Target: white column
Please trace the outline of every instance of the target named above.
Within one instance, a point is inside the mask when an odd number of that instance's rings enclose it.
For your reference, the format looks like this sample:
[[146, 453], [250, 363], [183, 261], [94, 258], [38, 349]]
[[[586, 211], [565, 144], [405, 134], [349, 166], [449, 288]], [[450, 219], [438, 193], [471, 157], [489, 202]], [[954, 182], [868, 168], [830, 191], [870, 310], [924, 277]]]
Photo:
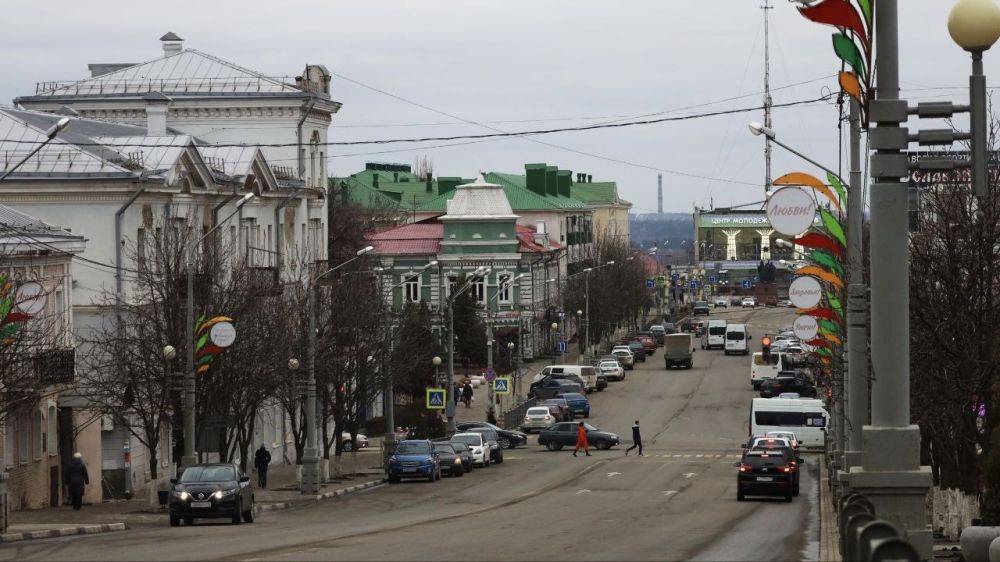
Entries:
[[771, 257], [770, 245], [771, 247], [770, 236], [774, 233], [774, 229], [761, 229], [756, 231], [761, 237], [761, 245], [760, 260], [765, 261], [769, 261]]
[[739, 230], [722, 230], [723, 235], [727, 237], [726, 260], [737, 260], [737, 238], [741, 231]]

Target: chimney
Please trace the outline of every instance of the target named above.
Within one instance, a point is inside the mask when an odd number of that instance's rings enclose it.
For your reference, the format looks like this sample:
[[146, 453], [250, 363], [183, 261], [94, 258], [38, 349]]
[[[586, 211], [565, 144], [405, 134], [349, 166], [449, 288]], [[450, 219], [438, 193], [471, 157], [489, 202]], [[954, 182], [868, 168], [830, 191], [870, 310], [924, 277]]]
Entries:
[[586, 177], [586, 183], [592, 183], [592, 175], [589, 175], [589, 173]]
[[658, 210], [658, 214], [663, 214], [663, 191], [662, 178], [662, 174], [658, 174], [658, 204], [657, 206]]
[[147, 136], [167, 136], [167, 119], [168, 107], [172, 100], [160, 92], [151, 92], [143, 97], [145, 108], [147, 121], [146, 126], [147, 132]]
[[375, 173], [374, 175], [373, 173], [373, 188], [378, 189], [379, 189], [379, 174]]
[[557, 179], [558, 166], [546, 166], [545, 171], [545, 195], [550, 196], [558, 196]]
[[428, 193], [432, 193], [433, 191], [433, 178], [432, 173], [428, 172], [426, 175], [426, 192]]
[[183, 39], [172, 32], [169, 32], [160, 38], [162, 45], [164, 56], [170, 56], [179, 53], [183, 50]]
[[397, 184], [399, 180], [399, 176], [398, 172], [393, 172], [393, 181]]
[[462, 184], [464, 180], [459, 177], [438, 177], [438, 187], [439, 195], [443, 195], [451, 192], [455, 190], [457, 186]]
[[569, 170], [557, 170], [557, 188], [558, 194], [564, 197], [571, 197], [572, 172]]
[[545, 174], [546, 164], [542, 163], [536, 164], [525, 164], [526, 185], [527, 189], [541, 196], [545, 196]]

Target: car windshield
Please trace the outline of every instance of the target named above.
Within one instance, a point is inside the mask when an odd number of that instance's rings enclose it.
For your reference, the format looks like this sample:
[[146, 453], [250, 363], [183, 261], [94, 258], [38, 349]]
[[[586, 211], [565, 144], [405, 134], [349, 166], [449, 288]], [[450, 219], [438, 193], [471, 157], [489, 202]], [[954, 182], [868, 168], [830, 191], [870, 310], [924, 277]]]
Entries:
[[451, 444], [452, 447], [456, 453], [460, 453], [464, 452], [468, 450], [468, 446], [462, 442], [452, 441]]
[[183, 483], [198, 482], [221, 482], [236, 481], [236, 470], [231, 466], [219, 465], [221, 466], [193, 466], [184, 470], [179, 481]]
[[545, 404], [549, 404], [557, 406], [565, 406], [567, 403], [565, 399], [549, 399], [544, 402]]
[[760, 354], [754, 354], [754, 364], [760, 366], [773, 366], [778, 365], [779, 361], [779, 356], [775, 354], [770, 354], [766, 355]]
[[448, 453], [453, 453], [456, 451], [451, 444], [445, 443], [434, 443], [434, 450], [439, 452]]
[[586, 399], [583, 395], [576, 393], [564, 393], [563, 396], [566, 400], [586, 400]]
[[695, 304], [696, 307], [704, 306], [708, 306], [708, 305], [707, 301], [697, 301]]
[[715, 327], [709, 327], [709, 335], [720, 336], [726, 334], [726, 327], [717, 326]]
[[615, 361], [616, 362], [609, 361], [605, 361], [600, 364], [600, 367], [603, 368], [615, 369], [619, 367], [618, 363]]
[[466, 445], [475, 446], [481, 446], [483, 441], [482, 440], [482, 436], [477, 434], [460, 434], [453, 436], [452, 441], [465, 443]]
[[404, 441], [399, 443], [395, 451], [397, 454], [410, 455], [429, 454], [431, 450], [430, 444], [425, 442], [412, 442]]
[[745, 339], [745, 335], [744, 332], [731, 331], [726, 334], [727, 340], [734, 341], [741, 341]]
[[526, 413], [528, 415], [533, 415], [537, 416], [548, 415], [550, 412], [548, 408], [542, 408], [534, 407], [528, 409]]
[[478, 427], [476, 428], [472, 428], [468, 431], [482, 434], [487, 440], [491, 439], [496, 440], [497, 434], [494, 429], [488, 428], [484, 428]]

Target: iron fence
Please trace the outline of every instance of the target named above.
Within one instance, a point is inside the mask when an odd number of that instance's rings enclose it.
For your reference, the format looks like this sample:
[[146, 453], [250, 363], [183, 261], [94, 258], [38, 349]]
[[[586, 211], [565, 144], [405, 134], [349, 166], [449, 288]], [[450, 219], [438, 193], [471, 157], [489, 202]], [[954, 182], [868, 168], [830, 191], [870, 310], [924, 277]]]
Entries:
[[535, 398], [530, 398], [515, 405], [503, 413], [501, 422], [503, 429], [517, 429], [520, 425], [528, 409], [536, 405], [537, 402]]

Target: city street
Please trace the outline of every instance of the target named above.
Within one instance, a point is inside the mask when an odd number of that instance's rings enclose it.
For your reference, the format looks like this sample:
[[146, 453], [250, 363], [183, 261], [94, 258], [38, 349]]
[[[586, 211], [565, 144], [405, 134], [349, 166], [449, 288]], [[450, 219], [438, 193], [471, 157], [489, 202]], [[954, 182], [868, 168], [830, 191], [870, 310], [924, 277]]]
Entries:
[[[145, 559], [150, 560], [234, 559], [301, 560], [357, 559], [376, 560], [496, 560], [609, 560], [697, 559], [710, 560], [812, 560], [818, 553], [817, 463], [812, 457], [802, 476], [802, 494], [790, 504], [777, 500], [736, 501], [734, 462], [738, 461], [739, 445], [746, 440], [751, 390], [748, 382], [749, 358], [698, 349], [693, 370], [663, 370], [662, 348], [621, 382], [591, 396], [593, 412], [589, 422], [601, 429], [616, 432], [630, 445], [630, 426], [637, 417], [643, 429], [646, 457], [624, 456], [624, 446], [592, 453], [592, 457], [573, 458], [570, 451], [550, 452], [538, 446], [533, 435], [527, 447], [507, 452], [504, 463], [455, 479], [387, 485], [348, 498], [284, 512], [261, 514], [255, 523], [238, 526], [207, 522], [194, 527], [168, 528], [165, 516], [162, 526], [86, 538], [35, 541], [0, 549], [0, 559], [103, 560]], [[792, 322], [792, 310], [759, 308], [753, 311], [713, 312], [713, 316], [748, 321], [755, 344], [763, 333]]]

